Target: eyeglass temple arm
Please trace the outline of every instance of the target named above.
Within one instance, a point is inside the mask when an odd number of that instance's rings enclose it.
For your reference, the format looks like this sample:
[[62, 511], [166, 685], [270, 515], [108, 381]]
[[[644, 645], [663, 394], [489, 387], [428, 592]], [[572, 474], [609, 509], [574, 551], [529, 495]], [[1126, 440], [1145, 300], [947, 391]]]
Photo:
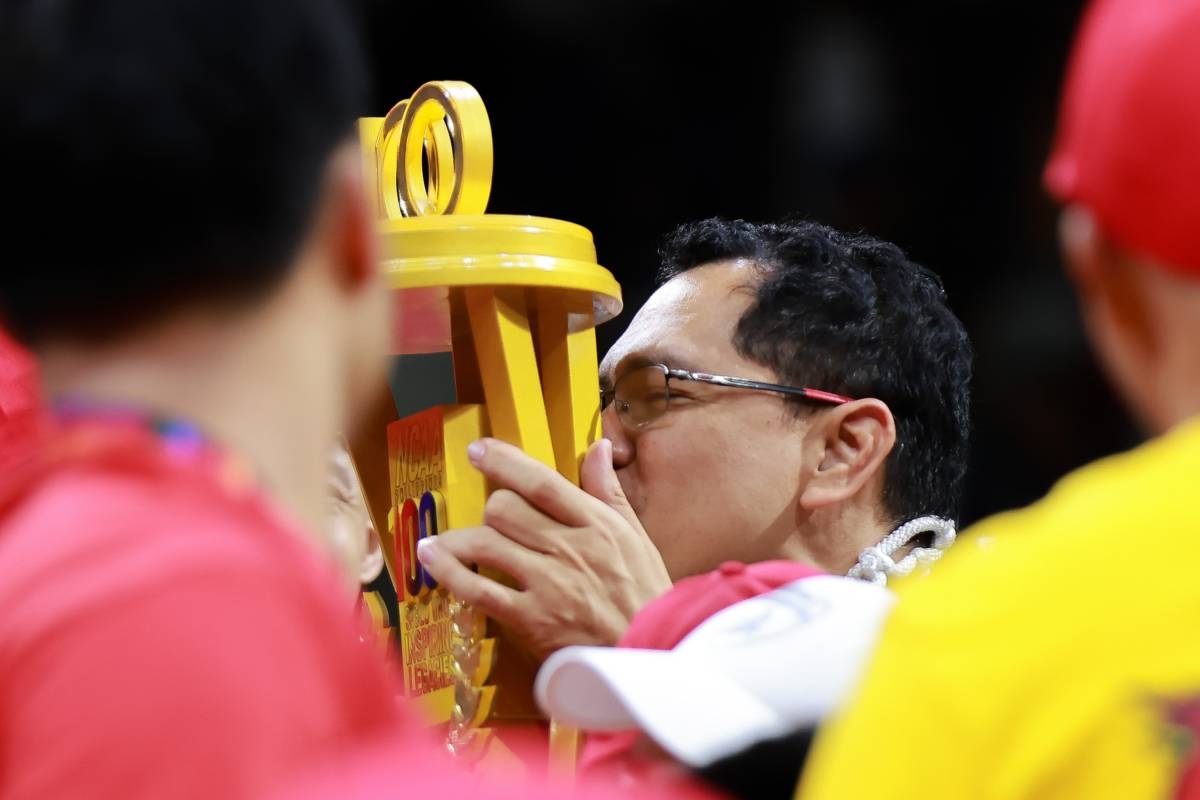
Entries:
[[748, 379], [677, 369], [668, 369], [667, 374], [672, 377], [720, 385], [778, 392], [836, 404], [851, 402], [852, 398], [822, 390], [756, 381]]

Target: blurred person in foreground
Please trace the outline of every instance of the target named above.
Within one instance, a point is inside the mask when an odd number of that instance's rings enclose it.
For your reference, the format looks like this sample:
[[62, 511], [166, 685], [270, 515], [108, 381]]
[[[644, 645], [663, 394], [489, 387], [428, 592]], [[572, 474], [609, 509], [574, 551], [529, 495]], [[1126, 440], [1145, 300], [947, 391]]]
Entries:
[[1092, 345], [1127, 404], [1154, 438], [1133, 451], [1096, 462], [1064, 478], [1040, 503], [979, 522], [965, 537], [979, 546], [959, 546], [928, 580], [903, 588], [857, 694], [817, 738], [799, 789], [803, 800], [843, 798], [1200, 798], [1200, 635], [1200, 582], [1194, 575], [1200, 517], [1195, 488], [1200, 466], [1200, 232], [1200, 0], [1099, 0], [1084, 15], [1064, 85], [1058, 136], [1043, 177], [1061, 206], [1060, 235], [1065, 267], [1073, 280]]
[[383, 382], [389, 323], [354, 127], [369, 91], [357, 20], [342, 0], [302, 0], [284, 5], [253, 0], [0, 0], [0, 172], [16, 205], [4, 242], [13, 254], [0, 277], [0, 324], [35, 354], [47, 399], [19, 441], [0, 455], [0, 798], [255, 798], [313, 790], [325, 797], [353, 797], [363, 779], [425, 795], [478, 796], [522, 798], [543, 796], [546, 786], [466, 773], [450, 762], [412, 709], [399, 705], [395, 681], [354, 603], [360, 571], [371, 567], [366, 526], [339, 442], [364, 410], [357, 406]]
[[38, 435], [4, 451], [0, 477], [0, 793], [1, 797], [253, 797], [311, 758], [400, 725], [389, 676], [352, 617], [353, 599], [327, 531], [330, 451], [359, 413], [351, 402], [382, 378], [387, 322], [353, 129], [368, 92], [356, 19], [333, 0], [304, 0], [281, 10], [259, 2], [57, 2], [6, 0], [0, 6], [0, 96], [7, 116], [0, 137], [0, 165], [16, 210], [6, 233], [11, 256], [0, 280], [0, 322], [36, 354], [48, 405]]

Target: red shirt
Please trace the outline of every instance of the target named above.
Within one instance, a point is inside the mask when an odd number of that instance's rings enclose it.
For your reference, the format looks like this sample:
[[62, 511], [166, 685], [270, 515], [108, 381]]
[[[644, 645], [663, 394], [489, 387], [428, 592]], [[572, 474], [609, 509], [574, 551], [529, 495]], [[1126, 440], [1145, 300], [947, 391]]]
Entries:
[[257, 796], [306, 763], [386, 730], [403, 730], [390, 679], [376, 649], [361, 639], [352, 599], [337, 578], [334, 565], [225, 457], [193, 441], [161, 437], [144, 425], [93, 419], [56, 426], [0, 471], [0, 779], [3, 798], [236, 798]]
[[0, 327], [0, 458], [8, 450], [17, 446], [33, 433], [32, 426], [36, 423], [40, 401], [40, 392], [36, 362], [31, 354], [11, 339], [4, 330]]
[[[526, 800], [564, 796], [565, 787], [540, 780], [472, 774], [453, 764], [432, 733], [397, 702], [398, 690], [332, 564], [312, 546], [309, 537], [272, 505], [234, 461], [189, 436], [160, 435], [138, 419], [92, 418], [40, 427], [37, 445], [9, 453], [0, 478], [0, 798], [281, 798], [373, 798], [414, 794], [450, 797], [497, 796]], [[635, 796], [711, 800], [717, 796], [683, 772], [663, 775]], [[618, 788], [604, 780], [580, 782], [571, 795], [578, 799], [612, 797]]]

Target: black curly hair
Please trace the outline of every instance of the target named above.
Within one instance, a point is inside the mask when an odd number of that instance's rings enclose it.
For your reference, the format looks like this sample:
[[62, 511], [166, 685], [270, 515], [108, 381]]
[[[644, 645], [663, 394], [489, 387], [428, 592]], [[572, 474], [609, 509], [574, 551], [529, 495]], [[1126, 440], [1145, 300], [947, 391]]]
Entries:
[[0, 104], [6, 117], [0, 129], [0, 170], [13, 205], [5, 227], [6, 265], [0, 271], [0, 316], [11, 331], [28, 343], [63, 335], [88, 339], [116, 335], [187, 303], [255, 299], [282, 282], [311, 224], [328, 161], [340, 144], [353, 141], [355, 119], [364, 112], [371, 91], [359, 12], [350, 0], [297, 0], [285, 4], [239, 0], [115, 0], [109, 2], [0, 0]]
[[[761, 280], [751, 288], [756, 298], [738, 322], [732, 343], [741, 355], [774, 370], [783, 383], [815, 387], [857, 398], [874, 397], [886, 402], [896, 419], [897, 441], [885, 464], [884, 505], [896, 524], [927, 513], [957, 519], [968, 454], [973, 351], [962, 323], [949, 308], [942, 282], [933, 272], [909, 260], [896, 245], [864, 235], [843, 233], [811, 221], [764, 223], [712, 218], [682, 225], [666, 237], [660, 249], [662, 282], [700, 265], [744, 258], [756, 266]], [[800, 398], [792, 401], [799, 412], [810, 407]]]

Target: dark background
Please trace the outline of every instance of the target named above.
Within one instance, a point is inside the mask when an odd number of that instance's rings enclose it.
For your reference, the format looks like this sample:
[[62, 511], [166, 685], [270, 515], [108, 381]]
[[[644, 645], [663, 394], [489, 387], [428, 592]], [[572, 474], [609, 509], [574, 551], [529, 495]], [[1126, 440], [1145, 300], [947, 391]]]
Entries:
[[656, 243], [676, 223], [716, 214], [762, 221], [794, 213], [895, 241], [914, 259], [939, 273], [977, 348], [973, 451], [963, 522], [1037, 498], [1063, 473], [1093, 458], [1135, 444], [1138, 437], [1088, 352], [1072, 295], [1057, 258], [1054, 207], [1040, 188], [1040, 171], [1050, 145], [1061, 76], [1081, 2], [967, 0], [876, 4], [861, 2], [739, 2], [708, 5], [676, 0], [512, 0], [424, 6], [375, 0], [368, 5], [379, 116], [428, 80], [456, 79], [474, 84], [487, 105], [494, 135], [495, 167], [489, 212], [545, 215], [582, 224], [594, 233], [600, 260], [623, 286], [626, 312], [597, 331], [602, 353], [653, 289]]

